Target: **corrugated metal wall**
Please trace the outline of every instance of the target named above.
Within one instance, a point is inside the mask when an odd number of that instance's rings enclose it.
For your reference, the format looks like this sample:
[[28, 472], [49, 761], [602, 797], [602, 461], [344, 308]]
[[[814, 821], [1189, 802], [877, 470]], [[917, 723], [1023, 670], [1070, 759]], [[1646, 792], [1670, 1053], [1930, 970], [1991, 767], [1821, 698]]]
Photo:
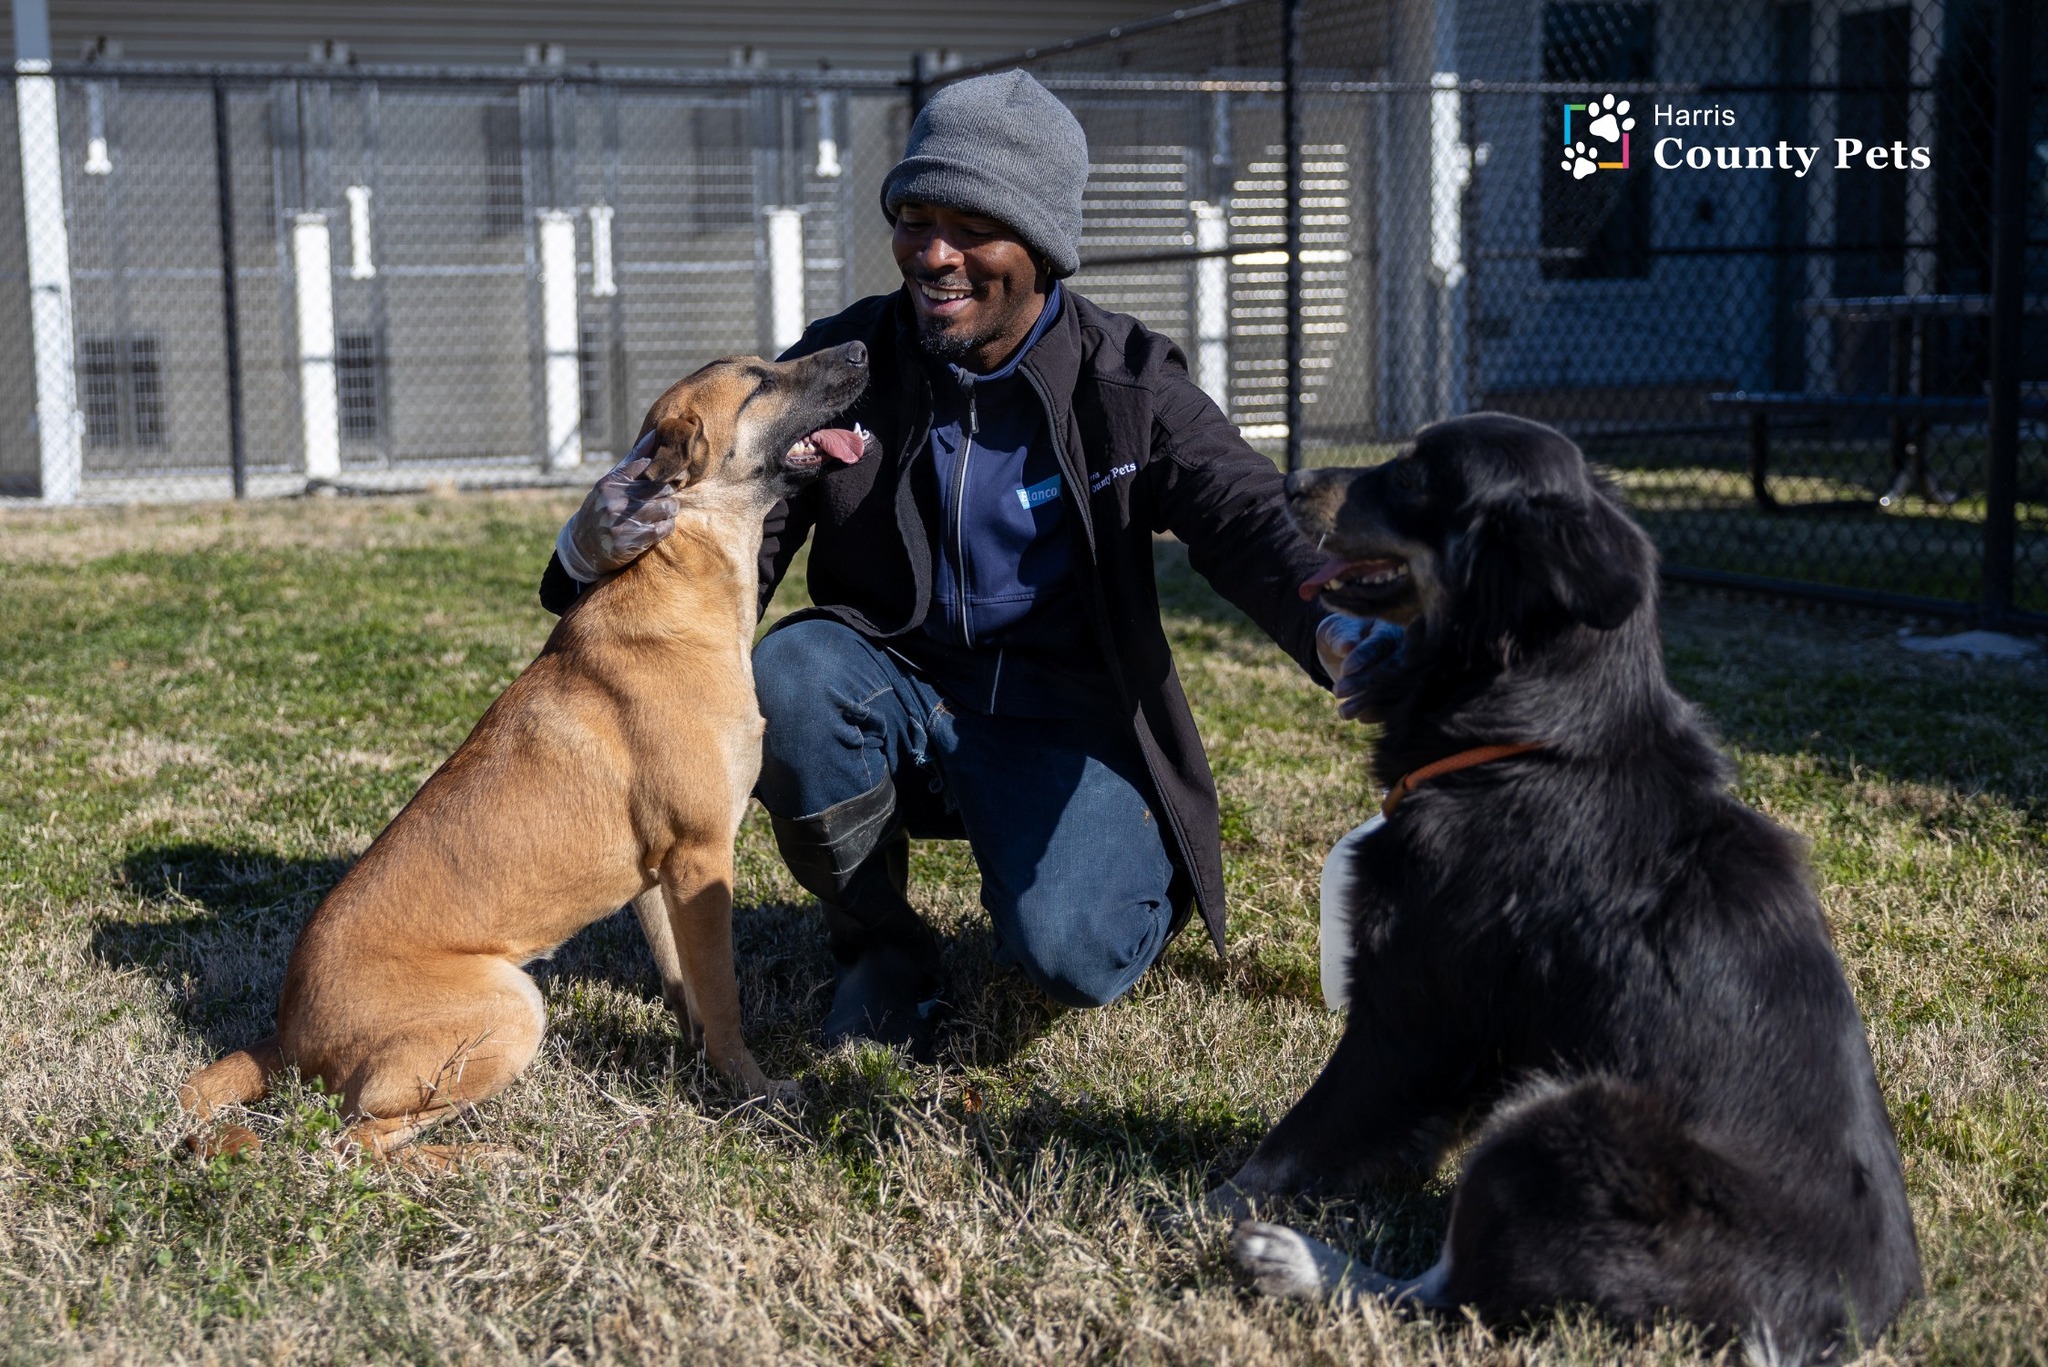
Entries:
[[[77, 58], [96, 37], [117, 40], [128, 61], [305, 61], [310, 44], [326, 40], [346, 41], [358, 62], [517, 64], [529, 43], [559, 42], [570, 62], [644, 67], [726, 65], [735, 47], [756, 47], [772, 66], [904, 68], [913, 52], [944, 49], [974, 61], [1104, 28], [1172, 8], [1159, 0], [1035, 0], [1031, 3], [975, 7], [921, 0], [837, 4], [829, 0], [756, 0], [748, 4], [615, 0], [566, 6], [555, 0], [357, 0], [353, 3], [281, 3], [274, 0], [51, 0], [53, 52], [59, 60]], [[0, 42], [12, 60], [12, 30], [0, 26]]]

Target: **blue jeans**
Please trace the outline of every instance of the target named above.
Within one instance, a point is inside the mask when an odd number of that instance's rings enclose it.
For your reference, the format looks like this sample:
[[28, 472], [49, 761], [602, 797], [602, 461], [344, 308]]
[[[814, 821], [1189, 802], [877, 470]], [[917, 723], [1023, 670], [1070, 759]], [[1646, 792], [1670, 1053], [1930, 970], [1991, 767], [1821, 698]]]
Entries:
[[1053, 999], [1075, 1007], [1101, 1006], [1123, 995], [1160, 955], [1174, 915], [1168, 892], [1174, 875], [1136, 739], [1110, 722], [987, 716], [953, 704], [896, 659], [837, 621], [807, 620], [770, 633], [754, 650], [754, 674], [765, 725], [763, 767], [755, 793], [773, 816], [792, 823], [810, 822], [893, 781], [894, 810], [882, 817], [921, 837], [965, 835], [982, 876], [981, 900], [993, 923], [997, 961], [1018, 968]]

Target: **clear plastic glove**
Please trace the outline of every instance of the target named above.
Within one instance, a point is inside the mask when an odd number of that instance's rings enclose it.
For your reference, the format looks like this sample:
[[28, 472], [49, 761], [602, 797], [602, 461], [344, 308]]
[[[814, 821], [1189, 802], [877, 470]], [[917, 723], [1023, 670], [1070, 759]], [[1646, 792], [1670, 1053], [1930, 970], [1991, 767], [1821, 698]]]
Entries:
[[1356, 721], [1365, 715], [1368, 706], [1362, 696], [1368, 677], [1380, 668], [1398, 660], [1407, 638], [1404, 629], [1390, 622], [1332, 614], [1319, 625], [1316, 632], [1316, 648], [1322, 665], [1333, 681], [1341, 717]]
[[658, 438], [656, 430], [648, 432], [625, 458], [599, 479], [577, 512], [563, 526], [556, 541], [556, 554], [565, 572], [580, 582], [591, 583], [626, 566], [664, 538], [673, 527], [677, 510], [673, 491], [666, 483], [644, 477]]

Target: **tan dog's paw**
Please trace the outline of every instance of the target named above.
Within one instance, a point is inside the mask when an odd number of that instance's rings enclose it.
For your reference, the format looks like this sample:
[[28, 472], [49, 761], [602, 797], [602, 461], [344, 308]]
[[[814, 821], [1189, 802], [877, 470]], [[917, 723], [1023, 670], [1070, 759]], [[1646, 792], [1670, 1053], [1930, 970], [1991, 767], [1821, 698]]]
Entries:
[[187, 1149], [201, 1160], [216, 1157], [247, 1153], [253, 1154], [261, 1149], [261, 1141], [255, 1133], [243, 1126], [227, 1124], [207, 1131], [199, 1131], [187, 1136], [184, 1142]]

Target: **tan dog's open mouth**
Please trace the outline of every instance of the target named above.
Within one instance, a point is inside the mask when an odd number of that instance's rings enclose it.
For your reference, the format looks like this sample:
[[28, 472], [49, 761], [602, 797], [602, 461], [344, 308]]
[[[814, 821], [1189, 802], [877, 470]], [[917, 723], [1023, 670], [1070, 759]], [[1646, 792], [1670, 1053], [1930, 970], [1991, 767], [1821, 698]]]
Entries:
[[1320, 598], [1335, 609], [1366, 614], [1409, 594], [1414, 587], [1408, 560], [1397, 556], [1380, 556], [1357, 559], [1334, 557], [1323, 564], [1299, 586], [1298, 593], [1304, 602]]
[[816, 467], [826, 458], [845, 464], [857, 463], [864, 451], [869, 435], [857, 425], [852, 428], [824, 428], [816, 430], [799, 439], [790, 446], [784, 456], [785, 466], [800, 469]]

